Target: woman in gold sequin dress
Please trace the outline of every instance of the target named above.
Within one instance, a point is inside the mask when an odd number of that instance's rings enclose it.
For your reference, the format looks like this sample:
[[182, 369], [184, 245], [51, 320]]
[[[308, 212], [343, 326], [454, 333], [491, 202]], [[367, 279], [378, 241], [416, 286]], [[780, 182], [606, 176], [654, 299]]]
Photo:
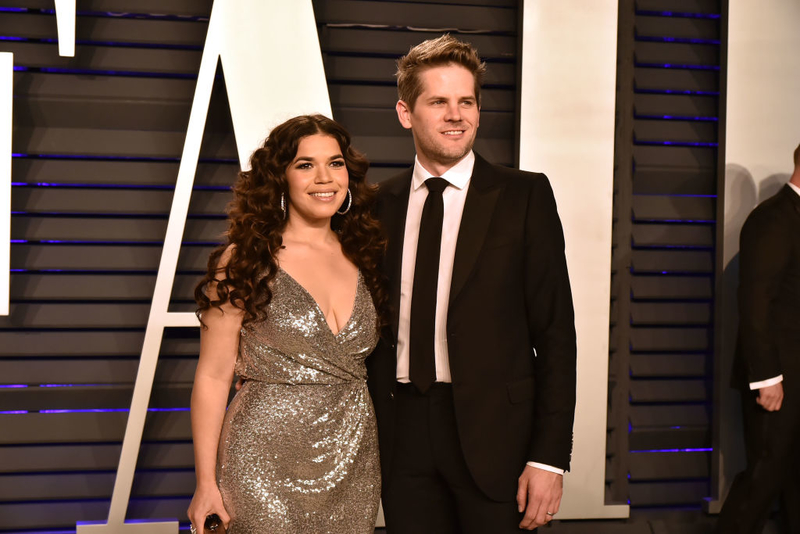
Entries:
[[[195, 290], [202, 322], [200, 353], [191, 402], [197, 485], [188, 513], [193, 527], [202, 530], [204, 518], [216, 512], [231, 534], [322, 533], [373, 533], [380, 495], [379, 463], [374, 412], [367, 389], [364, 360], [378, 341], [379, 311], [386, 300], [378, 265], [386, 244], [371, 213], [374, 189], [364, 181], [368, 162], [350, 146], [350, 137], [342, 127], [324, 116], [299, 116], [275, 128], [251, 158], [251, 170], [240, 173], [229, 210], [228, 241], [211, 254], [207, 274]], [[245, 382], [225, 411], [233, 373]]]

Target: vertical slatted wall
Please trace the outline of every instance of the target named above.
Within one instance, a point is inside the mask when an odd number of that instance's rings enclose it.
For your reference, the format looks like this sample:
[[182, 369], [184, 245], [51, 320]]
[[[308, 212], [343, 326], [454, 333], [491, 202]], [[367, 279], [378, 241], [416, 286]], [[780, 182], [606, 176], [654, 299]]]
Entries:
[[[98, 520], [106, 517], [161, 248], [212, 0], [87, 0], [78, 2], [76, 58], [58, 57], [53, 0], [0, 0], [0, 50], [15, 53], [13, 159], [11, 316], [0, 319], [0, 532], [51, 529], [69, 532], [78, 520]], [[476, 45], [489, 64], [478, 150], [490, 160], [509, 165], [514, 163], [516, 98], [517, 0], [395, 1], [318, 0], [314, 2], [335, 118], [343, 122], [372, 161], [371, 179], [378, 182], [413, 161], [413, 143], [395, 119], [394, 60], [411, 46], [448, 28]], [[187, 407], [198, 345], [195, 329], [168, 329], [163, 343], [128, 518], [184, 517], [194, 483]], [[221, 77], [215, 88], [172, 299], [173, 309], [191, 309], [191, 291], [224, 225], [222, 213], [238, 165]]]
[[720, 2], [716, 0], [623, 0], [620, 4], [620, 53], [615, 210], [614, 301], [611, 405], [614, 484], [611, 490], [618, 499], [627, 496], [633, 508], [668, 507], [698, 508], [709, 493], [709, 472], [711, 449], [711, 373], [714, 308], [717, 169], [716, 159], [718, 134]]

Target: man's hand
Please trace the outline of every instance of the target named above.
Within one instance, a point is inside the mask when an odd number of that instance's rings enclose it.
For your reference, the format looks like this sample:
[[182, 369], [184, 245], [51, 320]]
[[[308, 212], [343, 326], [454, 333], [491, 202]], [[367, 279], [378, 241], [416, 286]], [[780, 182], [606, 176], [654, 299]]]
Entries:
[[517, 503], [519, 512], [526, 512], [519, 526], [521, 529], [532, 530], [549, 522], [559, 510], [563, 489], [563, 475], [536, 468], [531, 466], [526, 466], [518, 481]]
[[771, 412], [780, 410], [784, 394], [782, 382], [759, 389], [759, 393], [756, 402], [764, 409]]

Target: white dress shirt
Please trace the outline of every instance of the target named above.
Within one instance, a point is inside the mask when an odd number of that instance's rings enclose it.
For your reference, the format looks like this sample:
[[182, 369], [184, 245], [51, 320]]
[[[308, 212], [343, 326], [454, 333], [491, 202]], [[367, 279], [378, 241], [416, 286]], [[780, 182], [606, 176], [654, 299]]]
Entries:
[[[438, 273], [434, 336], [434, 346], [436, 381], [451, 383], [446, 327], [453, 267], [457, 240], [467, 193], [475, 162], [474, 152], [470, 151], [461, 161], [441, 175], [449, 184], [442, 193], [444, 208], [442, 235]], [[397, 349], [397, 381], [409, 384], [409, 346], [411, 302], [421, 215], [428, 191], [424, 180], [435, 176], [422, 166], [419, 160], [415, 158], [403, 243]], [[527, 465], [562, 475], [565, 470], [536, 462], [527, 462]]]
[[[434, 336], [434, 346], [436, 381], [450, 383], [451, 379], [448, 355], [446, 324], [456, 244], [467, 192], [475, 161], [475, 153], [471, 152], [441, 176], [450, 183], [442, 193], [444, 209], [441, 246], [438, 273]], [[397, 381], [409, 383], [409, 350], [410, 316], [416, 255], [422, 211], [428, 192], [427, 188], [424, 184], [425, 180], [434, 176], [422, 166], [417, 158], [415, 158], [403, 243], [397, 349]]]
[[[782, 374], [775, 377], [761, 381], [755, 382], [751, 382], [749, 385], [750, 390], [754, 390], [759, 389], [777, 384], [783, 381], [783, 376]], [[800, 187], [795, 185], [790, 182], [788, 184], [791, 189], [800, 196]]]

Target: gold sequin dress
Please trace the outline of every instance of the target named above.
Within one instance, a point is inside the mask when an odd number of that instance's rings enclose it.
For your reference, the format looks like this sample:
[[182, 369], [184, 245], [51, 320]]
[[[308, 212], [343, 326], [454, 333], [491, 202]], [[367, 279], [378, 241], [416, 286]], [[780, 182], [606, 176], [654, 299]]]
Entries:
[[220, 438], [217, 467], [217, 479], [226, 509], [233, 517], [228, 534], [326, 533], [337, 534], [373, 533], [380, 495], [380, 473], [375, 416], [366, 384], [365, 360], [377, 342], [376, 313], [368, 290], [359, 272], [355, 302], [350, 319], [338, 334], [334, 335], [317, 303], [305, 289], [283, 270], [279, 270], [272, 283], [273, 296], [266, 320], [242, 327], [236, 373], [247, 380], [228, 407]]

